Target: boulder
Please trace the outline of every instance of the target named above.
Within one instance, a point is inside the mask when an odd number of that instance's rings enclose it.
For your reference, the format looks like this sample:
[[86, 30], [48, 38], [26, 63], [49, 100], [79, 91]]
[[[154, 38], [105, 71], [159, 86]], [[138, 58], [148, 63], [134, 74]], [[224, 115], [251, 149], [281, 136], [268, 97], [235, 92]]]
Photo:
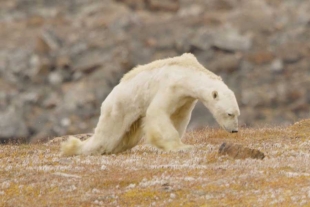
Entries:
[[7, 111], [1, 112], [0, 113], [0, 140], [10, 139], [14, 139], [27, 140], [30, 134], [24, 119], [22, 115], [22, 112], [17, 110], [13, 108], [9, 108]]

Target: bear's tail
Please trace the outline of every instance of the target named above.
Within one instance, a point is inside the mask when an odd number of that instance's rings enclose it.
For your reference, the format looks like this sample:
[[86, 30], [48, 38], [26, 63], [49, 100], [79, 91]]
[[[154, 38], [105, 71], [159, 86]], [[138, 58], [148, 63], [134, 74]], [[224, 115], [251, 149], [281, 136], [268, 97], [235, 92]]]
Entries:
[[82, 141], [76, 137], [70, 136], [68, 140], [62, 143], [61, 144], [61, 154], [64, 156], [71, 156], [75, 155], [80, 154], [82, 145]]

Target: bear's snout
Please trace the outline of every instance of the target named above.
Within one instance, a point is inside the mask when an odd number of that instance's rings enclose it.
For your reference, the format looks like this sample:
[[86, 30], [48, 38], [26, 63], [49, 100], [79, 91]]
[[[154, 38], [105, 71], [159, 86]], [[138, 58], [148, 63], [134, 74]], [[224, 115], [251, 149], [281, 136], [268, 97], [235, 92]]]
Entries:
[[237, 130], [232, 130], [232, 133], [237, 133], [239, 131]]

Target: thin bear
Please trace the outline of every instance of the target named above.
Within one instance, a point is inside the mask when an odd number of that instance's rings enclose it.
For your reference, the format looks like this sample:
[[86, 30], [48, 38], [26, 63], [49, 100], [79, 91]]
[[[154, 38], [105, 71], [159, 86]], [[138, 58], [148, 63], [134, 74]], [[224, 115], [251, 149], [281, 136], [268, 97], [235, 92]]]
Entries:
[[238, 131], [238, 117], [240, 114], [239, 108], [234, 94], [227, 86], [220, 77], [203, 67], [192, 54], [186, 53], [180, 56], [155, 61], [151, 63], [137, 67], [125, 74], [118, 85], [117, 84], [102, 104], [100, 117], [93, 136], [87, 140], [82, 141], [72, 136], [66, 141], [61, 144], [61, 151], [64, 156], [69, 156], [81, 154], [88, 155], [108, 154], [117, 153], [130, 149], [138, 144], [144, 135], [147, 142], [160, 149], [167, 151], [177, 151], [189, 149], [193, 146], [184, 144], [181, 140], [186, 130], [188, 124], [190, 120], [192, 111], [197, 101], [201, 101], [210, 111], [219, 124], [227, 131], [233, 133]]

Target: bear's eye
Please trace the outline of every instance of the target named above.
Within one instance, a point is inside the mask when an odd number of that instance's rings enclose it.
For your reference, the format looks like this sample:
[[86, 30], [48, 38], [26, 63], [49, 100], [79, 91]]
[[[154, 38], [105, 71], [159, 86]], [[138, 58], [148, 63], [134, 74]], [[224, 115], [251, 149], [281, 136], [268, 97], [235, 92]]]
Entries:
[[228, 113], [229, 118], [230, 117], [233, 117], [235, 115]]

